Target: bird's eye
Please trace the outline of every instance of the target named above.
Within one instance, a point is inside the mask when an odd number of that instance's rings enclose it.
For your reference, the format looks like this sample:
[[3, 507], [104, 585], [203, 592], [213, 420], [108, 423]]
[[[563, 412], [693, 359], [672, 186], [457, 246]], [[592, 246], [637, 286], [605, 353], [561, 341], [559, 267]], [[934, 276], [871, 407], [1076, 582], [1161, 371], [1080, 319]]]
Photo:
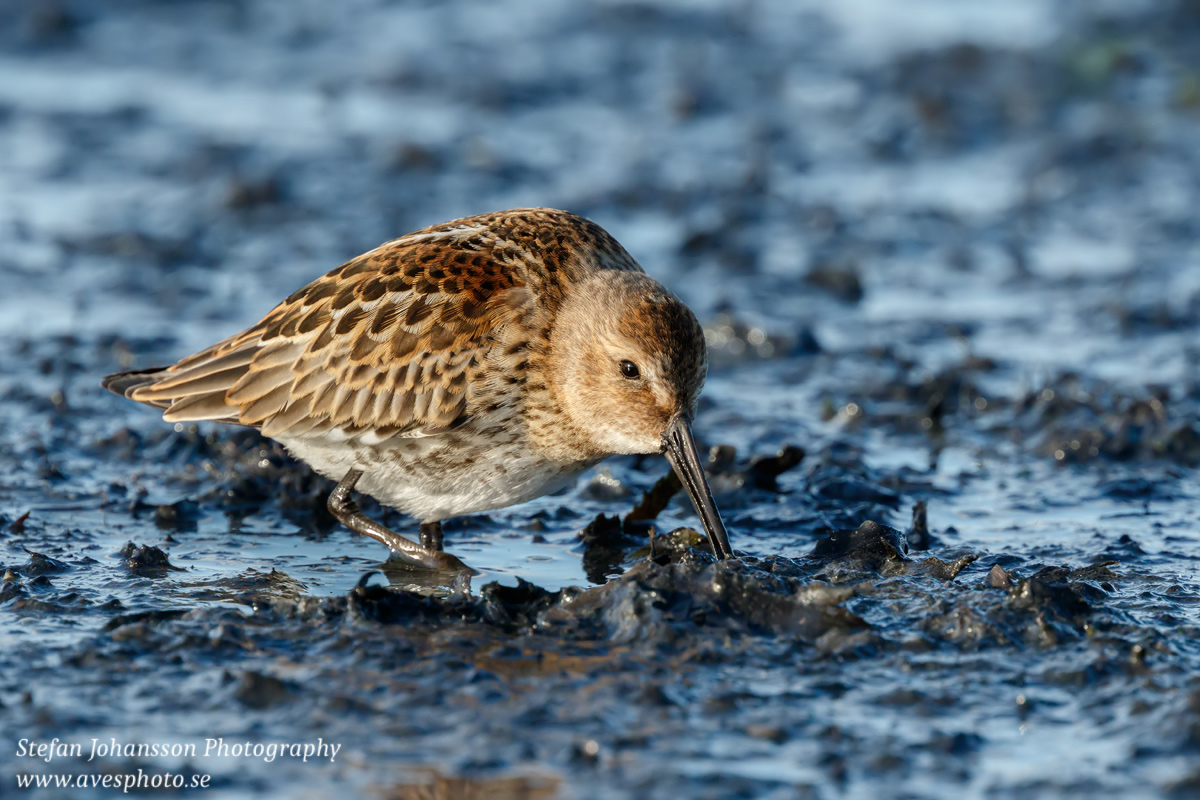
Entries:
[[628, 379], [636, 379], [640, 377], [640, 372], [638, 366], [634, 363], [627, 360], [622, 360], [619, 365], [623, 376]]

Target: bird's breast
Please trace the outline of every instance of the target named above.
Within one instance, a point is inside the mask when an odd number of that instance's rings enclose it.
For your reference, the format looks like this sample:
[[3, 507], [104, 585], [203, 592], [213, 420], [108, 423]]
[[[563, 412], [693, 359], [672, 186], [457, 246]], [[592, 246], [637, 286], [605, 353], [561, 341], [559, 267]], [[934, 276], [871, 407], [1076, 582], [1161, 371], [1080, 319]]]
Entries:
[[420, 520], [431, 521], [510, 506], [558, 490], [594, 464], [595, 460], [556, 462], [537, 450], [520, 430], [494, 429], [480, 432], [454, 431], [430, 437], [400, 438], [369, 446], [301, 440], [283, 442], [290, 452], [322, 474], [338, 481], [352, 467], [364, 471], [355, 489]]

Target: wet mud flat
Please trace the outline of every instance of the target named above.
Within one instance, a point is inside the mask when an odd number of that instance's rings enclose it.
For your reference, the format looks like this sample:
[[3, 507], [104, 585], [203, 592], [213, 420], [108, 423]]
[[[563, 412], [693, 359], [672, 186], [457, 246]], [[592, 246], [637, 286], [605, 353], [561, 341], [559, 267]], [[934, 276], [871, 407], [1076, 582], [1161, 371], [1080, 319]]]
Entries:
[[[793, 523], [807, 538], [791, 552], [716, 563], [689, 528], [663, 532], [646, 548], [644, 522], [599, 516], [576, 547], [583, 567], [618, 574], [600, 585], [576, 584], [552, 591], [523, 580], [489, 582], [471, 593], [417, 592], [399, 569], [364, 575], [348, 592], [317, 591], [250, 552], [250, 568], [229, 564], [198, 580], [194, 549], [209, 537], [159, 506], [142, 512], [164, 528], [153, 545], [117, 548], [112, 534], [31, 523], [6, 537], [11, 549], [41, 547], [7, 568], [0, 600], [22, 627], [7, 649], [6, 718], [35, 739], [80, 730], [105, 741], [156, 740], [254, 742], [322, 737], [344, 749], [337, 764], [203, 757], [170, 764], [183, 774], [215, 772], [215, 787], [230, 790], [349, 785], [387, 796], [419, 796], [420, 787], [518, 797], [691, 793], [702, 796], [841, 791], [854, 785], [885, 793], [897, 778], [924, 795], [1057, 766], [1017, 788], [1046, 793], [1122, 790], [1138, 794], [1165, 787], [1185, 797], [1190, 784], [1154, 787], [1155, 770], [1190, 764], [1200, 704], [1194, 669], [1197, 596], [1160, 548], [1150, 554], [1128, 533], [1158, 517], [1135, 504], [1131, 519], [1094, 532], [1083, 547], [1039, 540], [1014, 546], [964, 546], [955, 530], [925, 523], [923, 502], [906, 531], [867, 521], [850, 531]], [[898, 516], [896, 475], [879, 474], [836, 447], [802, 476], [815, 516]], [[104, 765], [119, 774], [164, 765], [130, 758]], [[770, 505], [763, 489], [745, 486], [733, 492]], [[335, 563], [323, 567], [348, 580], [356, 568]], [[68, 771], [87, 770], [84, 764], [55, 762]]]
[[[0, 272], [0, 778], [7, 793], [17, 774], [208, 774], [218, 795], [474, 797], [1194, 796], [1200, 789], [1200, 580], [1200, 279], [1194, 209], [1200, 206], [1200, 11], [1186, 2], [1069, 10], [1015, 2], [983, 17], [935, 2], [929, 17], [784, 1], [758, 4], [609, 3], [563, 10], [536, 2], [499, 14], [474, 5], [361, 3], [353, 15], [275, 3], [193, 4], [170, 15], [149, 3], [5, 5], [0, 46]], [[740, 559], [714, 563], [661, 458], [615, 459], [559, 495], [447, 525], [447, 547], [482, 572], [467, 590], [382, 563], [379, 545], [338, 528], [323, 507], [330, 486], [251, 431], [169, 425], [97, 388], [108, 371], [167, 362], [249, 324], [303, 282], [398, 233], [462, 214], [533, 203], [566, 207], [598, 220], [704, 319], [713, 363], [696, 429], [709, 447], [708, 473]], [[341, 746], [333, 760], [220, 756], [40, 760], [15, 757], [16, 740], [69, 740], [256, 743], [321, 741]], [[402, 529], [411, 522], [367, 503], [366, 509]]]

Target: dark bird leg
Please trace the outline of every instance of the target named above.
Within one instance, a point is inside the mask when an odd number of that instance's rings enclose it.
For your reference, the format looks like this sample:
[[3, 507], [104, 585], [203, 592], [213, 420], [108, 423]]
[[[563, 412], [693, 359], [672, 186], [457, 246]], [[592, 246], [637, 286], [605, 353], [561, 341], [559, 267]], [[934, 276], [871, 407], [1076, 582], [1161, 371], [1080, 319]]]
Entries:
[[422, 522], [419, 529], [421, 545], [428, 550], [440, 552], [443, 551], [443, 530], [440, 522], [436, 521], [434, 522]]
[[[457, 558], [440, 550], [440, 526], [438, 526], [438, 550], [418, 544], [398, 534], [363, 514], [351, 496], [354, 487], [362, 475], [361, 470], [351, 469], [339, 483], [329, 497], [327, 505], [329, 510], [337, 520], [351, 530], [371, 537], [386, 545], [403, 559], [416, 565], [438, 570], [473, 571]], [[422, 525], [422, 540], [425, 541], [424, 525]]]

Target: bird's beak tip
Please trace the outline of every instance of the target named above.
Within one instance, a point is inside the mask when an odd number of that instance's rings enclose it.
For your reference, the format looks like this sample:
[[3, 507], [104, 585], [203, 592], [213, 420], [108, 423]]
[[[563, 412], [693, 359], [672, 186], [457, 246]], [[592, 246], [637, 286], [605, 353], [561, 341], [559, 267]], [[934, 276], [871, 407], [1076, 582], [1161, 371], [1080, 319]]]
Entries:
[[700, 460], [698, 449], [690, 428], [690, 421], [686, 414], [681, 413], [672, 418], [663, 436], [663, 452], [677, 474], [699, 516], [718, 559], [729, 558], [732, 554], [726, 530], [717, 509]]

